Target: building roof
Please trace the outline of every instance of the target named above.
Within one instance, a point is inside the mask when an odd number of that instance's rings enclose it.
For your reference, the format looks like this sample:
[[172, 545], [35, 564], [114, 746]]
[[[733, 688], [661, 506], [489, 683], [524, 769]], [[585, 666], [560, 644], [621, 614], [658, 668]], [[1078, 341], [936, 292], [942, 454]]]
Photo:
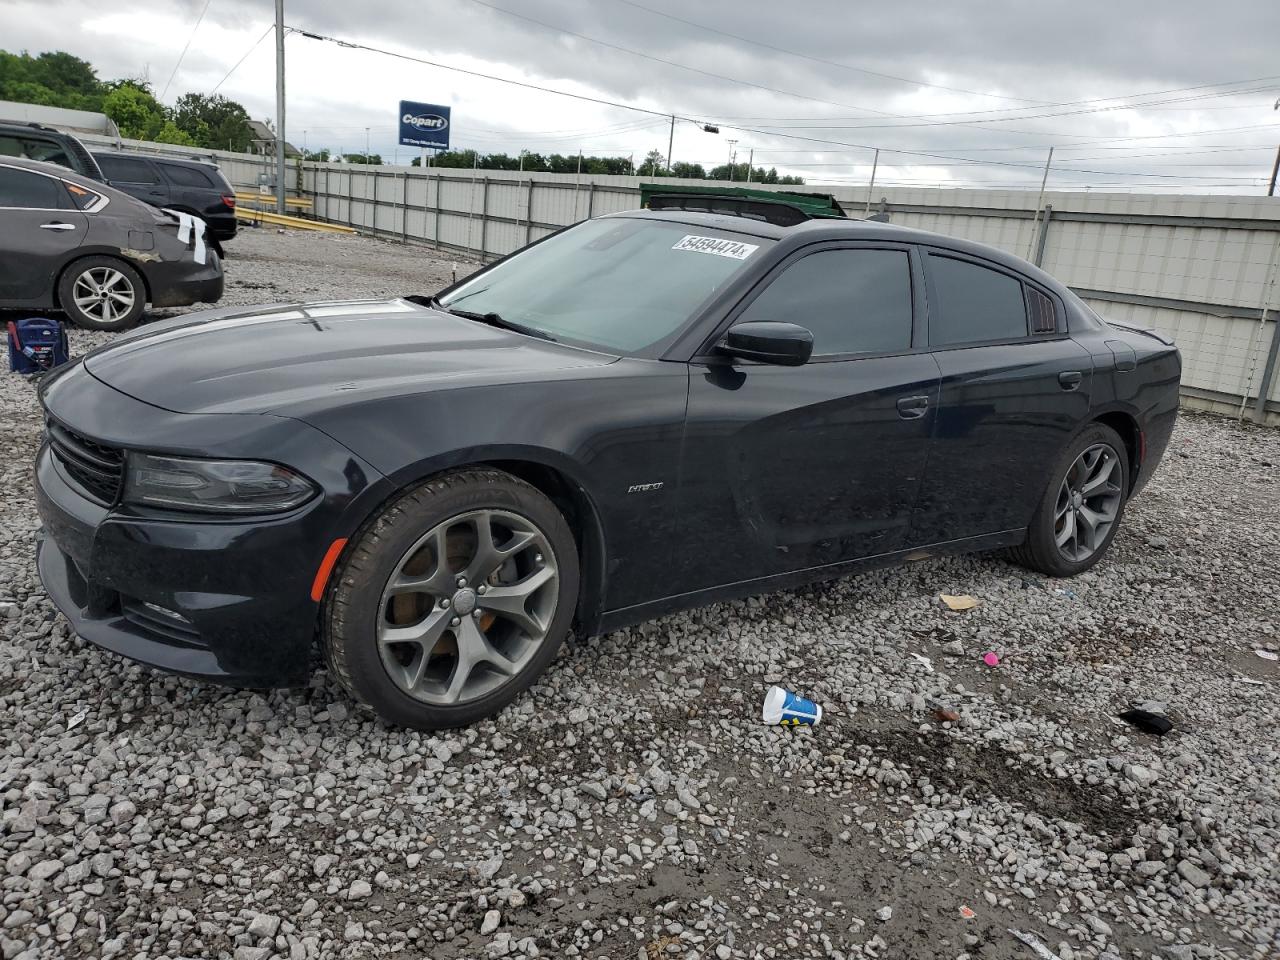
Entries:
[[[276, 135], [265, 122], [249, 119], [248, 123], [252, 131], [254, 142], [250, 144], [250, 152], [265, 153], [273, 153], [275, 148]], [[298, 157], [302, 155], [300, 151], [286, 140], [285, 145], [286, 156]]]
[[120, 134], [116, 124], [105, 114], [42, 105], [0, 100], [0, 120], [24, 123], [39, 123], [70, 132], [98, 134], [119, 139]]

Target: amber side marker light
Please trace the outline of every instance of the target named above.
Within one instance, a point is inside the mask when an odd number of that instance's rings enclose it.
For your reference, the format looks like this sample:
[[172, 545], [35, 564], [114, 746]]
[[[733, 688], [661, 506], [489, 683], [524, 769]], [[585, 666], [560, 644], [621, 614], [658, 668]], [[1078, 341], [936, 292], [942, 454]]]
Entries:
[[316, 602], [321, 601], [328, 580], [340, 554], [347, 543], [347, 538], [339, 538], [332, 543], [326, 552], [316, 573], [311, 590], [311, 599]]

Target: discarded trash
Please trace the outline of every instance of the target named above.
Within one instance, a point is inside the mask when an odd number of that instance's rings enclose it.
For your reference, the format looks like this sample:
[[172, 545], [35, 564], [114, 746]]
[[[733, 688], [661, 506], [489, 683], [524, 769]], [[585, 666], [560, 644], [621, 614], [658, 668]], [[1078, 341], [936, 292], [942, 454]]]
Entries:
[[969, 595], [956, 595], [940, 594], [940, 599], [950, 610], [959, 612], [971, 609], [979, 605], [980, 601]]
[[963, 905], [958, 909], [962, 918], [967, 920], [974, 919], [977, 913], [967, 906]]
[[1039, 938], [1032, 934], [1011, 928], [1007, 931], [1034, 951], [1039, 960], [1062, 960], [1051, 951]]
[[777, 686], [771, 686], [766, 694], [762, 712], [762, 719], [766, 724], [790, 726], [799, 725], [815, 725], [822, 720], [822, 707], [807, 699]]
[[67, 730], [70, 731], [82, 723], [87, 717], [87, 711], [80, 711], [72, 716], [69, 720], [67, 726]]
[[1078, 595], [1072, 590], [1068, 588], [1055, 588], [1053, 592], [1055, 596], [1063, 596], [1075, 600], [1079, 599]]
[[1241, 682], [1250, 685], [1263, 686], [1266, 684], [1262, 681], [1250, 678], [1241, 677], [1237, 679]]
[[999, 665], [1000, 659], [998, 655], [995, 652], [989, 651], [984, 653], [982, 659], [985, 664], [990, 667], [995, 667]]
[[1117, 715], [1123, 720], [1140, 730], [1158, 736], [1163, 736], [1173, 729], [1173, 724], [1168, 718], [1158, 713], [1142, 709], [1132, 709]]
[[1259, 648], [1254, 651], [1256, 656], [1269, 661], [1280, 661], [1280, 655], [1273, 651]]
[[940, 706], [935, 709], [934, 714], [935, 718], [940, 722], [950, 722], [954, 723], [959, 722], [960, 718], [959, 712], [949, 708]]
[[929, 673], [934, 673], [931, 659], [921, 654], [916, 653], [912, 653], [909, 655], [925, 667]]

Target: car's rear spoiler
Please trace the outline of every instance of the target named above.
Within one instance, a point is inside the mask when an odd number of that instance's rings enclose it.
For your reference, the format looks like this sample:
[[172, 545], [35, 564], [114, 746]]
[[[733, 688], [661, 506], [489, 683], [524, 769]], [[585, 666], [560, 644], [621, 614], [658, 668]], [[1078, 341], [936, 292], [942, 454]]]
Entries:
[[1168, 346], [1175, 346], [1175, 342], [1170, 338], [1154, 329], [1138, 327], [1132, 325], [1110, 320], [1103, 320], [1108, 326], [1128, 332], [1143, 334], [1153, 338]]
[[678, 210], [736, 216], [787, 226], [818, 218], [848, 219], [848, 215], [833, 195], [792, 191], [769, 191], [740, 187], [711, 185], [705, 186], [647, 183], [641, 185], [641, 207], [653, 210]]

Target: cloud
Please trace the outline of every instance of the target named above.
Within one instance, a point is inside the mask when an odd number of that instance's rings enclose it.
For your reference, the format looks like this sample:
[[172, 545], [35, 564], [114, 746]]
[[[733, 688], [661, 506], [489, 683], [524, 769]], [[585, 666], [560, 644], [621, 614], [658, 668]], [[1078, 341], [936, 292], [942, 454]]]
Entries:
[[[757, 163], [823, 181], [866, 179], [873, 147], [881, 147], [879, 182], [1037, 183], [1047, 146], [1057, 145], [1053, 185], [1145, 185], [1154, 189], [1222, 184], [1253, 193], [1269, 172], [1280, 78], [1239, 86], [1229, 98], [1220, 86], [1140, 98], [1144, 109], [1099, 110], [1108, 103], [1063, 104], [1278, 75], [1273, 39], [1280, 34], [1280, 5], [1264, 0], [1210, 4], [1168, 0], [1158, 8], [1084, 0], [1066, 7], [1002, 0], [913, 6], [817, 0], [788, 5], [712, 0], [693, 6], [660, 0], [386, 0], [373, 6], [318, 0], [287, 0], [286, 19], [293, 26], [501, 76], [723, 124], [721, 137], [678, 122], [674, 158], [723, 163], [729, 138], [737, 139], [740, 161], [754, 148]], [[288, 40], [289, 136], [297, 141], [363, 150], [366, 126], [372, 149], [393, 155], [395, 108], [400, 98], [453, 103], [455, 144], [486, 150], [636, 154], [666, 147], [668, 129], [661, 118], [529, 91], [293, 35]], [[107, 13], [90, 0], [0, 0], [0, 32], [7, 48], [65, 49], [92, 61], [104, 76], [147, 74], [162, 87], [203, 3], [199, 0], [123, 1]], [[271, 7], [260, 0], [213, 0], [169, 95], [214, 86], [268, 27]], [[274, 114], [274, 45], [268, 36], [222, 88], [259, 116]], [[975, 165], [928, 154], [984, 160]], [[1231, 131], [1173, 138], [1171, 133]]]

